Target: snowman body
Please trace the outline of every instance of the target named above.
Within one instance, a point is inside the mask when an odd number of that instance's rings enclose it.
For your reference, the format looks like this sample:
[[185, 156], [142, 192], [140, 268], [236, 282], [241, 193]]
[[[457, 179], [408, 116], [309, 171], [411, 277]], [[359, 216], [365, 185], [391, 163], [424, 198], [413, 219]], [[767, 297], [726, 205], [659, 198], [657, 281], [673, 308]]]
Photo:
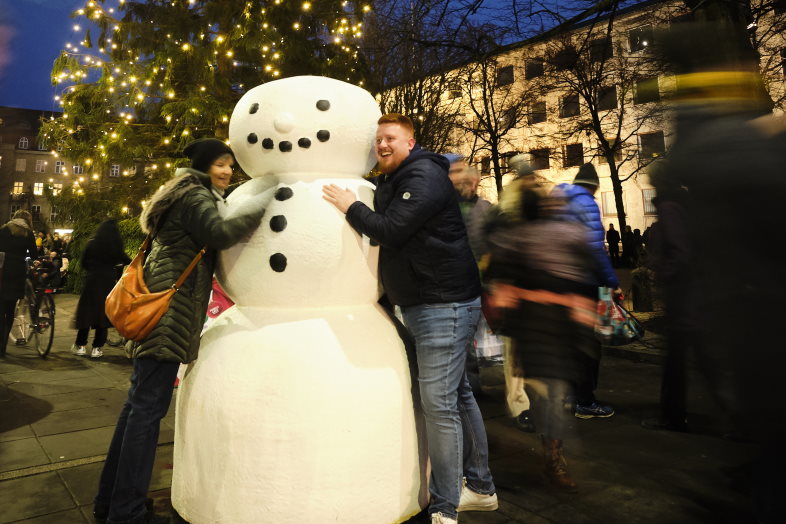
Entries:
[[248, 92], [237, 104], [230, 125], [230, 139], [238, 161], [253, 178], [228, 198], [228, 217], [260, 197], [268, 202], [261, 225], [249, 239], [221, 253], [217, 278], [235, 304], [212, 322], [203, 335], [198, 360], [190, 365], [178, 391], [172, 493], [173, 507], [191, 524], [222, 522], [243, 523], [333, 522], [385, 524], [407, 520], [425, 504], [425, 481], [413, 406], [410, 367], [403, 345], [387, 314], [378, 306], [377, 247], [349, 227], [343, 214], [322, 199], [322, 185], [332, 183], [351, 189], [371, 207], [374, 187], [360, 177], [371, 167], [378, 106], [366, 90], [322, 77], [295, 77], [265, 84]]

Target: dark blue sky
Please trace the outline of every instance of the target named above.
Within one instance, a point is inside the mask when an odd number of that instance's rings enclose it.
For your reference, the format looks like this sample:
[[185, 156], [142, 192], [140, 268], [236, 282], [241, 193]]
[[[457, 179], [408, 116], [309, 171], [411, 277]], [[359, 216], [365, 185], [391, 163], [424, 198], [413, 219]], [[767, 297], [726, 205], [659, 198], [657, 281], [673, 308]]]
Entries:
[[8, 58], [9, 62], [0, 71], [0, 106], [5, 106], [47, 110], [59, 110], [60, 108], [53, 98], [57, 93], [49, 80], [53, 62], [68, 40], [75, 41], [82, 36], [73, 32], [74, 21], [69, 17], [70, 13], [85, 3], [78, 0], [0, 0], [0, 31], [7, 31], [10, 26], [12, 34]]

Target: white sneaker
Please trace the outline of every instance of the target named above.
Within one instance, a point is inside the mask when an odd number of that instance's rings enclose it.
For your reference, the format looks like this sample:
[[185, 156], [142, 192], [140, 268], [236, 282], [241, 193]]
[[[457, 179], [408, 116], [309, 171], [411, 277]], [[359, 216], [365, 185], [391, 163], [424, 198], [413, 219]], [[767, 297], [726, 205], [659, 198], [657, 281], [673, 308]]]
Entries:
[[77, 346], [75, 343], [71, 348], [71, 352], [76, 355], [78, 356], [82, 356], [86, 355], [86, 347], [84, 346]]
[[449, 517], [441, 513], [432, 513], [431, 516], [431, 524], [457, 524], [457, 520]]
[[493, 511], [498, 509], [498, 499], [496, 494], [489, 494], [491, 495], [477, 493], [468, 488], [466, 484], [462, 488], [459, 505], [456, 511]]
[[93, 347], [91, 354], [91, 358], [98, 358], [104, 355], [101, 349], [97, 347]]

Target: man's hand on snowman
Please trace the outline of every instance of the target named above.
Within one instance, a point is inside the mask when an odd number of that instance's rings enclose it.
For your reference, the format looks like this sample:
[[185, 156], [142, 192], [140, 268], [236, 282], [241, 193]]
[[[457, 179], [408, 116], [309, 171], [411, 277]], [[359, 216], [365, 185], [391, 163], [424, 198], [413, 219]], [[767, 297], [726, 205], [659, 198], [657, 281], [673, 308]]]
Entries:
[[334, 184], [323, 185], [323, 198], [332, 204], [343, 213], [346, 213], [348, 209], [357, 199], [356, 193], [348, 189], [340, 187]]

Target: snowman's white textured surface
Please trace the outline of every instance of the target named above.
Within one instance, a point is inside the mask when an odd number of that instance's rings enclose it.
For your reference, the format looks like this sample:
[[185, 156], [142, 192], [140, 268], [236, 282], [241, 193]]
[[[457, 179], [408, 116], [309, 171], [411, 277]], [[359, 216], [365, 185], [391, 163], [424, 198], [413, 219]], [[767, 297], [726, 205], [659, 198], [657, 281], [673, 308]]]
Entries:
[[245, 523], [387, 523], [404, 521], [423, 507], [425, 490], [412, 402], [409, 366], [401, 340], [378, 304], [377, 249], [350, 228], [343, 215], [322, 198], [321, 186], [330, 182], [353, 189], [362, 201], [371, 206], [373, 186], [361, 178], [373, 164], [373, 143], [379, 109], [369, 93], [355, 86], [323, 77], [294, 77], [257, 86], [238, 101], [230, 125], [230, 139], [239, 163], [253, 179], [229, 196], [229, 214], [237, 212], [251, 199], [270, 199], [260, 228], [248, 240], [221, 254], [218, 275], [221, 285], [236, 304], [214, 321], [204, 334], [198, 360], [190, 366], [178, 391], [172, 494], [173, 507], [192, 524], [220, 522]]

